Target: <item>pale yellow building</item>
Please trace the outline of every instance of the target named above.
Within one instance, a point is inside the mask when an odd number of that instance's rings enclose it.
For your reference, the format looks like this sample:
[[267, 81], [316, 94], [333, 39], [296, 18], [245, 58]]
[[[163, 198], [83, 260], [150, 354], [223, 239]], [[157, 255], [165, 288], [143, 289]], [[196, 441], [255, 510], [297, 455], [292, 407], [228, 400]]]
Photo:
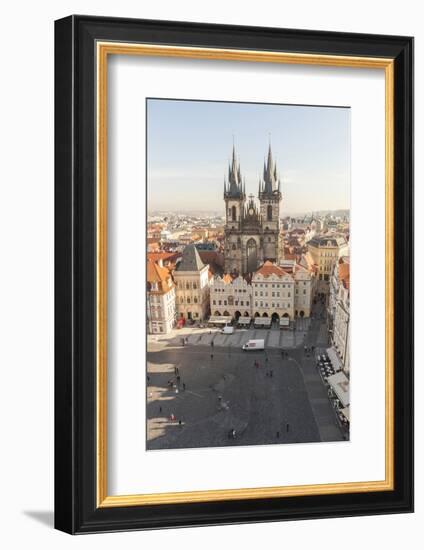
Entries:
[[327, 235], [313, 237], [307, 244], [308, 250], [317, 269], [317, 286], [316, 290], [318, 294], [328, 295], [330, 287], [330, 280], [334, 267], [341, 256], [348, 255], [348, 244], [343, 236]]
[[194, 244], [185, 247], [182, 256], [181, 261], [177, 263], [174, 273], [174, 279], [176, 287], [176, 299], [177, 317], [188, 320], [203, 321], [209, 314], [209, 302], [210, 286], [209, 265], [204, 265]]

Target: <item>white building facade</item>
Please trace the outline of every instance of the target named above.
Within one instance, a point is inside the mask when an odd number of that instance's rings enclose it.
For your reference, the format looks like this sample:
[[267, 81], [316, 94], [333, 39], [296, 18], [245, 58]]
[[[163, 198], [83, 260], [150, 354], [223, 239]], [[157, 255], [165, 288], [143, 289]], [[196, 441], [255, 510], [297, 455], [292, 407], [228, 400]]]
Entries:
[[227, 274], [222, 277], [216, 276], [212, 281], [210, 289], [210, 306], [211, 314], [215, 316], [231, 316], [237, 319], [241, 316], [246, 317], [251, 317], [252, 313], [252, 286], [241, 276], [234, 278]]
[[147, 270], [147, 318], [148, 332], [151, 334], [166, 334], [170, 332], [174, 326], [176, 318], [175, 287], [169, 270], [156, 262], [148, 261]]

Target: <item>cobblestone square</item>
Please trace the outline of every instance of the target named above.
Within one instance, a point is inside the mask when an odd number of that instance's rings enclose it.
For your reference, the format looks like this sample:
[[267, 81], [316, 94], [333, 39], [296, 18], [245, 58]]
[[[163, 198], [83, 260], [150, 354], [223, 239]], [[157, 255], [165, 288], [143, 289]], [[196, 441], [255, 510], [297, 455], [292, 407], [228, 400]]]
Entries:
[[[304, 346], [325, 346], [326, 331], [324, 316], [317, 314], [314, 319], [299, 319], [297, 330], [261, 329], [236, 330], [234, 334], [224, 335], [215, 329], [182, 329], [162, 338], [149, 338], [147, 358], [147, 450], [162, 449], [317, 442], [344, 440], [343, 434], [327, 396], [326, 389], [316, 368], [313, 354], [305, 354]], [[251, 338], [264, 338], [266, 350], [255, 352], [244, 352], [240, 347]], [[182, 345], [182, 338], [187, 338], [187, 344]]]

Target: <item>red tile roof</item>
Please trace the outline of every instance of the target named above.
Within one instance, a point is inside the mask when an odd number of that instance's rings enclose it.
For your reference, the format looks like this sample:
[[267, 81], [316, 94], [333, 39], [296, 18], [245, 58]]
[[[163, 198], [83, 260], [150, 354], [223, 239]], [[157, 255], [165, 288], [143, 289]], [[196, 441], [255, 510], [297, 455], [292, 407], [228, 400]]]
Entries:
[[260, 274], [265, 277], [268, 277], [273, 274], [278, 276], [281, 277], [288, 274], [285, 270], [269, 261], [266, 261], [256, 272], [256, 274]]
[[174, 285], [169, 271], [166, 267], [161, 267], [155, 262], [148, 260], [147, 263], [147, 284], [158, 283], [158, 292], [168, 292]]

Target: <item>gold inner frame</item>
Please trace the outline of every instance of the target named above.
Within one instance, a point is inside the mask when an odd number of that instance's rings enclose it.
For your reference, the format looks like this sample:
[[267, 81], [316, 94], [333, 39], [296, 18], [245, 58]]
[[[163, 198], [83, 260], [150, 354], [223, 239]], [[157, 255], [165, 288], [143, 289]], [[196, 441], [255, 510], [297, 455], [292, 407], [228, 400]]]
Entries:
[[[97, 224], [97, 383], [97, 507], [110, 507], [248, 499], [383, 491], [394, 490], [394, 282], [394, 140], [393, 135], [394, 113], [394, 59], [380, 58], [289, 53], [246, 50], [169, 46], [98, 41], [97, 49]], [[107, 64], [109, 55], [128, 55], [237, 61], [380, 69], [385, 71], [385, 262], [386, 269], [385, 294], [386, 303], [385, 318], [386, 327], [385, 350], [385, 480], [338, 483], [199, 491], [108, 496], [107, 489]]]

